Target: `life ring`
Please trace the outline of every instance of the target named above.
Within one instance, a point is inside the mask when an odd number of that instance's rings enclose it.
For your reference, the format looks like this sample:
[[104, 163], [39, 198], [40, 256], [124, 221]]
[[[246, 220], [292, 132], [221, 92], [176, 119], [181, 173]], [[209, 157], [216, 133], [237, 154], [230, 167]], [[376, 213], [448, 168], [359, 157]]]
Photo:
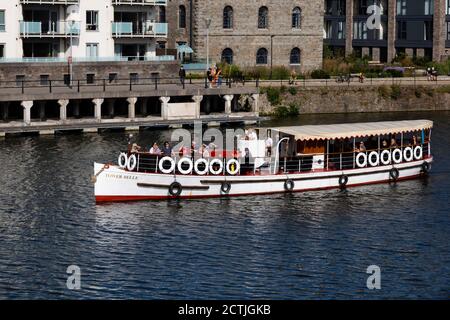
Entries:
[[[229, 175], [236, 175], [240, 170], [240, 163], [235, 159], [229, 159], [226, 165], [226, 170]], [[234, 164], [234, 168], [233, 166]]]
[[[391, 162], [391, 154], [390, 150], [383, 150], [380, 155], [380, 160], [383, 165], [389, 165]], [[387, 155], [387, 158], [384, 156]]]
[[293, 180], [289, 179], [285, 181], [284, 185], [284, 189], [287, 191], [292, 191], [294, 188], [295, 184]]
[[341, 188], [345, 188], [346, 184], [347, 186], [348, 180], [348, 176], [343, 174], [339, 177], [338, 183], [339, 181], [339, 185]]
[[422, 159], [423, 155], [423, 150], [421, 146], [416, 146], [414, 150], [414, 156], [416, 160], [418, 160]]
[[402, 162], [403, 157], [402, 153], [400, 149], [395, 149], [392, 153], [392, 159], [394, 163], [398, 164]]
[[[218, 175], [222, 173], [223, 169], [223, 162], [219, 159], [214, 159], [210, 161], [209, 168], [210, 172], [214, 175]], [[218, 164], [219, 166], [219, 168], [218, 169], [214, 169], [214, 165], [215, 165]]]
[[412, 148], [410, 147], [406, 147], [403, 152], [403, 157], [405, 161], [409, 162], [413, 160], [414, 160], [414, 153]]
[[[166, 156], [162, 158], [161, 158], [158, 165], [159, 169], [162, 173], [169, 174], [173, 172], [175, 168], [175, 161], [170, 157]], [[164, 163], [167, 161], [171, 162], [170, 163], [170, 168], [166, 169], [165, 167], [164, 169]]]
[[225, 181], [223, 183], [222, 181], [221, 188], [221, 192], [225, 194], [228, 194], [230, 192], [231, 188], [231, 184], [229, 182]]
[[[184, 157], [179, 160], [177, 166], [179, 172], [184, 175], [191, 174], [193, 169], [193, 163], [191, 159], [189, 158]], [[188, 164], [188, 168], [187, 169], [183, 169], [183, 163], [187, 163]]]
[[169, 194], [173, 196], [179, 196], [182, 192], [182, 185], [178, 182], [175, 181], [171, 183], [169, 187]]
[[392, 180], [395, 181], [399, 178], [399, 170], [397, 168], [393, 168], [389, 171], [389, 175]]
[[135, 155], [133, 154], [128, 158], [127, 165], [127, 170], [130, 171], [134, 171], [134, 170], [136, 167], [137, 163], [137, 159]]
[[[368, 161], [371, 166], [374, 167], [379, 165], [380, 159], [380, 157], [378, 153], [379, 152], [373, 151], [369, 154], [368, 159]], [[373, 160], [372, 162], [374, 155], [376, 160], [374, 162]]]
[[429, 172], [430, 168], [430, 164], [428, 162], [424, 161], [421, 166], [421, 173], [423, 174], [427, 174]]
[[128, 157], [127, 154], [122, 152], [122, 154], [121, 152], [118, 158], [118, 164], [120, 168], [125, 169], [127, 166], [128, 161]]
[[[209, 164], [207, 160], [203, 158], [197, 159], [194, 165], [194, 169], [195, 173], [199, 175], [203, 175], [207, 174], [209, 166]], [[202, 170], [199, 168], [200, 164], [203, 164], [204, 166], [203, 170]]]
[[[367, 166], [367, 155], [365, 153], [361, 152], [356, 156], [356, 163], [358, 167], [362, 168]], [[363, 158], [363, 160], [361, 163], [360, 159]]]

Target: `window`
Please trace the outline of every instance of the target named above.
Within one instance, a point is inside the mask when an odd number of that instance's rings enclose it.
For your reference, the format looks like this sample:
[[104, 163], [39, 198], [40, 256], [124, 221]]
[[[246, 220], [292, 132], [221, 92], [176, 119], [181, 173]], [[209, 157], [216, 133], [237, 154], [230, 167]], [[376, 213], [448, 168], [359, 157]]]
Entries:
[[22, 86], [22, 85], [25, 80], [25, 75], [16, 75], [16, 86]]
[[179, 21], [178, 19], [179, 28], [186, 28], [186, 11], [185, 6], [181, 5], [179, 7]]
[[446, 14], [449, 15], [450, 15], [450, 0], [446, 0], [447, 4], [446, 2]]
[[159, 6], [159, 22], [161, 23], [165, 23], [166, 21], [166, 8], [163, 6]]
[[290, 53], [290, 64], [300, 64], [300, 49], [296, 47], [297, 48], [293, 48]]
[[49, 85], [49, 75], [47, 74], [43, 75], [40, 75], [40, 85], [47, 86], [45, 85]]
[[70, 74], [65, 74], [63, 75], [63, 79], [64, 85], [65, 85], [69, 86], [70, 84]]
[[292, 16], [292, 28], [297, 28], [297, 29], [301, 28], [301, 9], [298, 7], [297, 7], [293, 9]]
[[97, 31], [99, 30], [98, 21], [98, 11], [95, 11], [89, 10], [87, 11], [86, 12], [86, 30], [91, 31]]
[[5, 32], [6, 29], [5, 24], [5, 10], [0, 10], [0, 32]]
[[166, 47], [166, 42], [162, 41], [158, 41], [157, 44], [157, 48], [160, 49], [165, 49]]
[[397, 37], [399, 40], [406, 40], [407, 38], [407, 22], [405, 21], [399, 21], [397, 24], [397, 28], [398, 32]]
[[338, 36], [337, 34], [338, 39], [345, 39], [345, 22], [341, 21], [340, 21], [338, 23]]
[[450, 22], [447, 22], [447, 40], [450, 40]]
[[434, 13], [434, 0], [424, 0], [424, 14], [427, 15], [433, 15]]
[[407, 7], [406, 0], [397, 0], [397, 15], [406, 15], [407, 13]]
[[424, 39], [425, 41], [429, 40], [433, 40], [433, 22], [431, 21], [424, 21]]
[[226, 29], [232, 29], [233, 27], [233, 10], [231, 6], [226, 6], [223, 11], [223, 28]]
[[109, 73], [108, 79], [109, 81], [109, 83], [116, 83], [118, 78], [118, 74], [116, 73]]
[[4, 58], [5, 54], [4, 52], [5, 50], [5, 46], [4, 44], [0, 44], [0, 59]]
[[87, 84], [94, 84], [95, 80], [95, 74], [90, 73], [86, 75], [86, 80]]
[[258, 28], [261, 29], [267, 29], [268, 27], [268, 8], [266, 7], [260, 7], [258, 13]]
[[368, 31], [366, 23], [366, 21], [355, 21], [354, 24], [354, 37], [352, 38], [359, 40], [367, 40]]
[[256, 64], [267, 64], [268, 59], [268, 53], [267, 49], [263, 48], [259, 48], [256, 55]]
[[134, 84], [137, 84], [139, 81], [139, 77], [138, 73], [131, 73], [129, 74], [130, 78], [130, 82]]
[[325, 39], [332, 39], [333, 33], [333, 21], [331, 20], [326, 20], [325, 23], [325, 30], [324, 35]]
[[228, 64], [233, 64], [233, 53], [232, 49], [228, 48], [227, 48], [222, 51], [221, 61], [223, 61], [227, 63]]
[[96, 43], [87, 43], [86, 46], [86, 57], [98, 57], [98, 44]]

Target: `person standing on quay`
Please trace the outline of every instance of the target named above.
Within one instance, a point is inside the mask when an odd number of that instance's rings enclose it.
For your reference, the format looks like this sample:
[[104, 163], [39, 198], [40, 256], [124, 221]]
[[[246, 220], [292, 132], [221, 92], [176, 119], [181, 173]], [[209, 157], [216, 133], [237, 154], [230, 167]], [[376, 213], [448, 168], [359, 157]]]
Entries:
[[179, 72], [179, 76], [181, 85], [185, 86], [184, 85], [186, 76], [186, 72], [183, 66], [181, 66]]

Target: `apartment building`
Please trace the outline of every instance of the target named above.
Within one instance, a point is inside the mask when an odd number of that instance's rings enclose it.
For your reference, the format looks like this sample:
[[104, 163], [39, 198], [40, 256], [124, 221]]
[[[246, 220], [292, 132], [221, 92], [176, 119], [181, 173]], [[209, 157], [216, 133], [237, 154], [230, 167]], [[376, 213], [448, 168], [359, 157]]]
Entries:
[[[450, 13], [449, 0], [325, 0], [324, 7], [324, 44], [337, 54], [349, 54], [353, 52], [360, 56], [369, 55], [373, 61], [390, 62], [398, 53], [404, 53], [410, 56], [425, 57], [438, 61], [446, 57], [450, 48]], [[380, 7], [380, 25], [376, 28], [372, 28], [368, 23], [368, 19], [374, 13], [366, 11], [373, 5]]]
[[112, 61], [149, 60], [168, 59], [168, 57], [156, 57], [156, 48], [158, 39], [166, 39], [168, 32], [168, 25], [164, 21], [165, 8], [168, 0], [9, 0], [0, 2], [0, 59], [8, 61], [22, 60], [39, 61], [63, 61], [69, 59], [87, 61]]

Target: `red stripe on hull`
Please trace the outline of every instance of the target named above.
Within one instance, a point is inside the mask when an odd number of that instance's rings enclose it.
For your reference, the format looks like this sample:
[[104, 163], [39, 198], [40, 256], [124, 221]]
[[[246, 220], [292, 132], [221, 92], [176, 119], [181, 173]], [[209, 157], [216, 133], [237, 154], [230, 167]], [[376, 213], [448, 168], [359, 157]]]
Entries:
[[[184, 196], [178, 196], [180, 197], [172, 196], [96, 196], [95, 198], [97, 203], [112, 202], [127, 202], [132, 201], [155, 200], [180, 199], [193, 199], [210, 198], [229, 197], [233, 197], [255, 195], [259, 195], [276, 194], [287, 193], [284, 191], [278, 191], [274, 192], [250, 193], [237, 194], [223, 195], [206, 195]], [[387, 183], [391, 182], [391, 180], [388, 179], [384, 180], [355, 184], [350, 184], [345, 187], [356, 187], [368, 185]], [[335, 189], [340, 189], [337, 185], [336, 187], [309, 188], [309, 189], [294, 190], [291, 192], [302, 192], [315, 191]], [[399, 178], [396, 182], [409, 180], [416, 179], [424, 175], [419, 174], [407, 177]]]

